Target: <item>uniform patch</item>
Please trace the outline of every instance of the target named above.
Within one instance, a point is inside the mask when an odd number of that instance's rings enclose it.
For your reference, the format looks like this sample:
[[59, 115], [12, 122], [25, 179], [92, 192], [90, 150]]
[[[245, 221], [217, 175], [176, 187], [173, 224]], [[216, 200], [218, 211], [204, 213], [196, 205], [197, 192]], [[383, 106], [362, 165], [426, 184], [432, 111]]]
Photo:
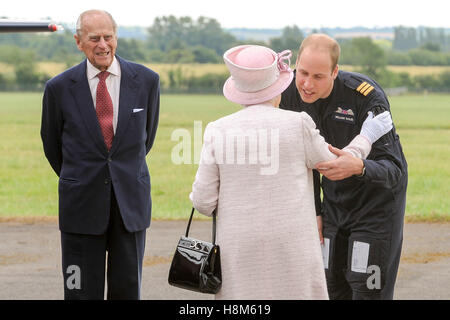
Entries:
[[333, 115], [333, 119], [337, 121], [340, 121], [345, 122], [350, 124], [354, 124], [355, 122], [355, 115], [352, 109], [346, 109], [339, 107], [338, 107], [334, 113]]
[[353, 244], [352, 256], [351, 265], [351, 271], [361, 273], [367, 273], [368, 260], [369, 256], [370, 244], [364, 242], [354, 241]]

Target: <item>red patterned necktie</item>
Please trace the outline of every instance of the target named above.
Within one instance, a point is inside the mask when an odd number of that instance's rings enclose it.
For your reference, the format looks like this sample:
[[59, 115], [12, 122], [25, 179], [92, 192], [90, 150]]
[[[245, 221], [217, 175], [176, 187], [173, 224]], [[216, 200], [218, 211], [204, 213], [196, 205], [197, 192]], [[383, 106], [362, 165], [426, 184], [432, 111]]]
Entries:
[[107, 89], [105, 79], [109, 76], [110, 72], [104, 71], [97, 75], [99, 79], [96, 95], [96, 111], [101, 130], [108, 150], [109, 151], [111, 147], [114, 135], [113, 126], [113, 107], [112, 100]]

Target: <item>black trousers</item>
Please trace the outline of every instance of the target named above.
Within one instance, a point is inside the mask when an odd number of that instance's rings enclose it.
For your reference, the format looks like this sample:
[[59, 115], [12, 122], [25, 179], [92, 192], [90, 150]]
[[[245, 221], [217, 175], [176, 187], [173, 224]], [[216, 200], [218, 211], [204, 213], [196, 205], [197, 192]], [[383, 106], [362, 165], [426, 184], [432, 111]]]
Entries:
[[325, 266], [325, 270], [329, 297], [332, 300], [389, 300], [393, 299], [394, 289], [401, 253], [403, 228], [401, 227], [394, 236], [388, 238], [374, 234], [359, 232], [353, 232], [345, 230], [337, 230], [333, 228], [324, 228], [324, 239], [329, 243], [325, 246], [328, 250]]
[[146, 230], [130, 233], [125, 229], [113, 190], [112, 189], [111, 209], [109, 225], [105, 235], [86, 235], [61, 232], [62, 262], [62, 267], [64, 282], [64, 299], [69, 300], [75, 299], [92, 300], [103, 300], [105, 296], [105, 268], [107, 276], [107, 300], [127, 299], [136, 300], [140, 299], [140, 294], [143, 258], [145, 247]]

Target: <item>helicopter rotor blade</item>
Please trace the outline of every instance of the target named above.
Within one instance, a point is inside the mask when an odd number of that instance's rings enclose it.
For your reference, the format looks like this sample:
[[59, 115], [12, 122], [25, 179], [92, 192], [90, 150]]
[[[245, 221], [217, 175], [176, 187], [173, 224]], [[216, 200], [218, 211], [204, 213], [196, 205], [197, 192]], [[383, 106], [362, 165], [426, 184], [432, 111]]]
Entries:
[[0, 33], [6, 33], [29, 32], [53, 32], [63, 30], [65, 29], [61, 26], [47, 22], [27, 22], [5, 21], [0, 21]]

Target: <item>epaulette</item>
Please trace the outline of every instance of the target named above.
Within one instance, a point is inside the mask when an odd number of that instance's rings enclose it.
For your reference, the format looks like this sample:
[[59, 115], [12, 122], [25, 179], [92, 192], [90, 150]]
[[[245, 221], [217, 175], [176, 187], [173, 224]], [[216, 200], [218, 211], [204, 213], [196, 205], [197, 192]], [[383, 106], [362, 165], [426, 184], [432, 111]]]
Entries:
[[361, 94], [365, 96], [367, 96], [374, 90], [374, 86], [370, 83], [365, 80], [363, 76], [357, 73], [346, 72], [344, 71], [342, 72], [342, 76], [345, 85], [353, 90], [355, 90]]
[[367, 96], [374, 88], [373, 86], [365, 81], [363, 81], [355, 90], [360, 93], [364, 95], [365, 96]]

